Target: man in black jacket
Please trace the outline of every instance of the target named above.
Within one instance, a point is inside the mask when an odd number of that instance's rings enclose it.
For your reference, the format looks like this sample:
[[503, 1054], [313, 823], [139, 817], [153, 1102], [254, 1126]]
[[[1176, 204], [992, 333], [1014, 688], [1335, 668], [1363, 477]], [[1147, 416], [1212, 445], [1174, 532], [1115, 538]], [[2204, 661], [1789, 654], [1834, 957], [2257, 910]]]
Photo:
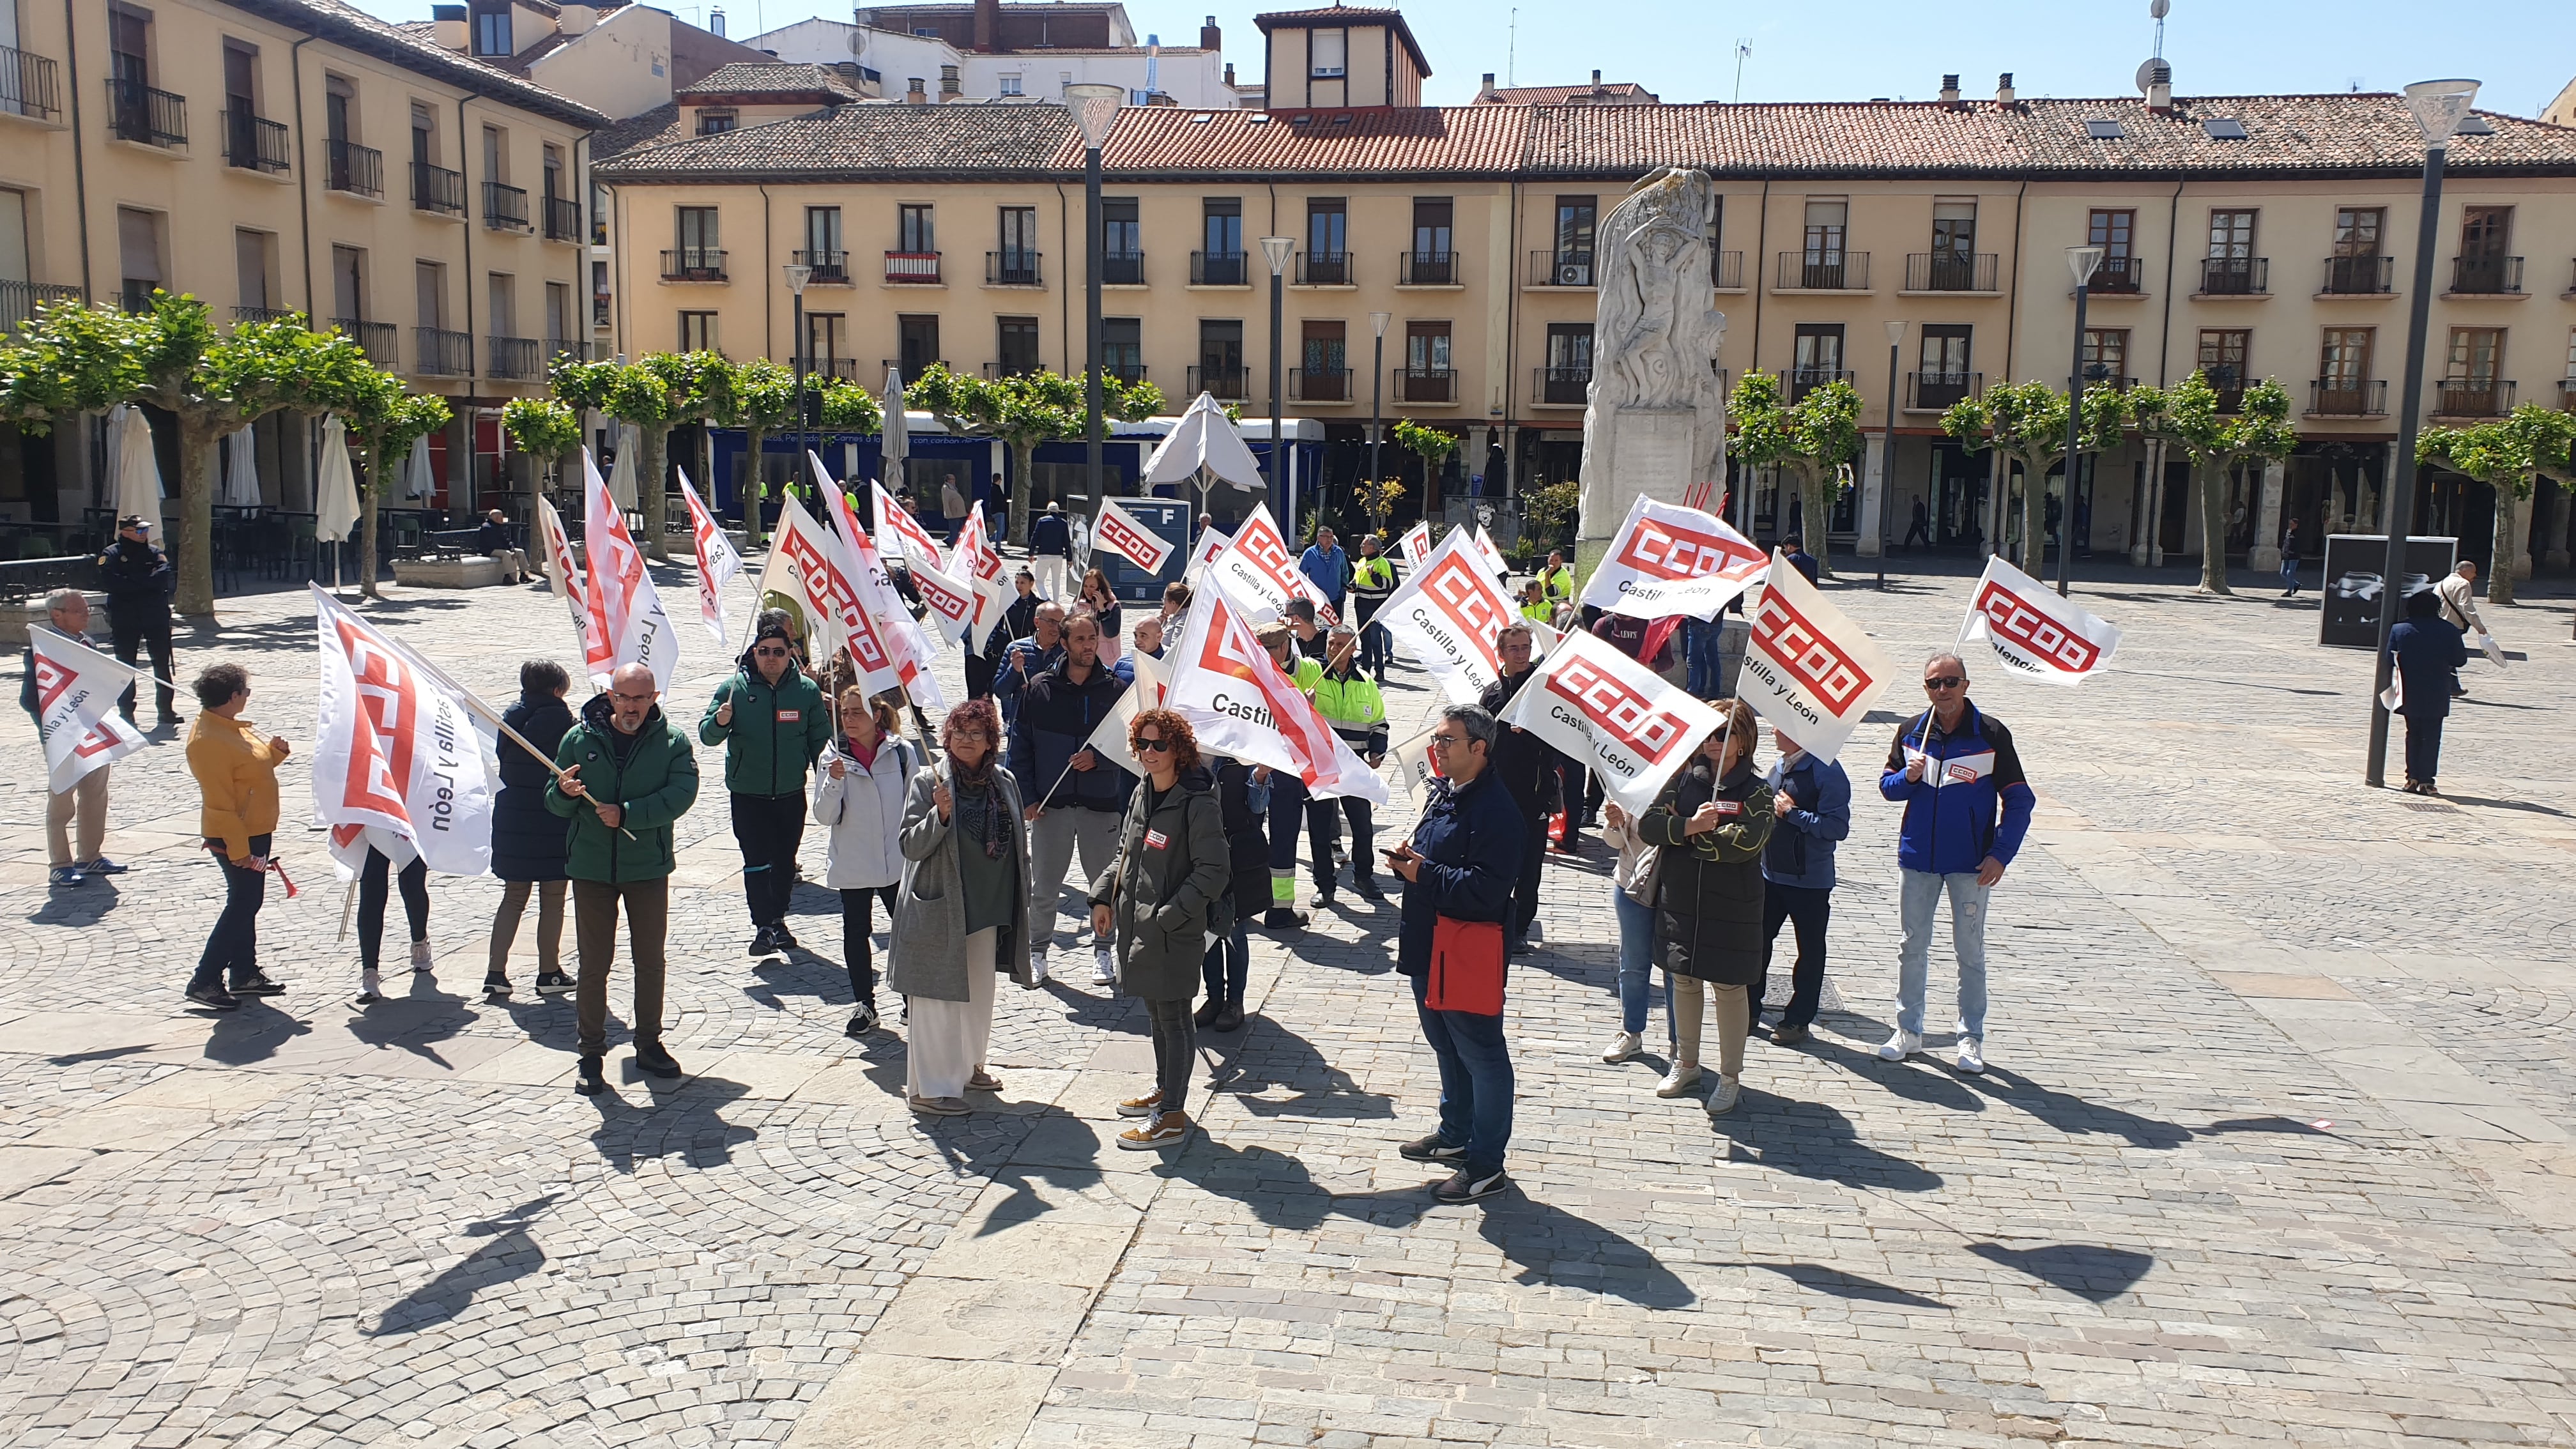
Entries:
[[[147, 649], [155, 675], [164, 682], [174, 679], [171, 599], [175, 589], [175, 570], [166, 555], [150, 541], [151, 524], [138, 514], [120, 519], [118, 537], [97, 560], [101, 586], [107, 596], [114, 652], [120, 661], [132, 667]], [[161, 683], [156, 688], [158, 727], [175, 729], [181, 722], [172, 685]], [[135, 719], [136, 693], [131, 685], [119, 700], [120, 711], [130, 724]]]
[[[1080, 614], [1062, 624], [1063, 657], [1028, 680], [1009, 731], [1009, 769], [1021, 785], [1029, 827], [1031, 871], [1029, 916], [1033, 950], [1044, 951], [1052, 942], [1066, 868], [1079, 849], [1084, 881], [1096, 880], [1115, 863], [1121, 825], [1134, 780], [1120, 765], [1086, 746], [1091, 735], [1110, 715], [1128, 686], [1098, 662], [1098, 621]], [[1094, 937], [1095, 984], [1114, 985], [1117, 977], [1109, 939]]]
[[1069, 600], [1072, 593], [1070, 574], [1073, 552], [1071, 528], [1057, 506], [1050, 503], [1040, 518], [1032, 523], [1028, 539], [1028, 553], [1038, 577], [1039, 591], [1051, 599]]
[[[1537, 897], [1547, 823], [1557, 804], [1559, 753], [1519, 727], [1501, 726], [1493, 745], [1491, 766], [1523, 817], [1526, 846], [1515, 864], [1516, 876], [1506, 929], [1513, 951], [1525, 951], [1537, 910]], [[1481, 693], [1479, 706], [1498, 721], [1520, 689], [1534, 673], [1532, 632], [1524, 622], [1508, 624], [1497, 638], [1503, 676]]]

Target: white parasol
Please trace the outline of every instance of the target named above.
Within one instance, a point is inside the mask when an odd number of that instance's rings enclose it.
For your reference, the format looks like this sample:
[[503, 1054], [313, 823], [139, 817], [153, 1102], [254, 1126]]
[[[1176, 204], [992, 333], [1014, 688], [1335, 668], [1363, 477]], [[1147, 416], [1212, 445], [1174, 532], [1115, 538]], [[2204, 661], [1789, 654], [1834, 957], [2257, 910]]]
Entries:
[[1187, 408], [1147, 464], [1144, 482], [1147, 486], [1195, 480], [1201, 469], [1257, 493], [1267, 487], [1255, 458], [1220, 405], [1208, 392], [1202, 392]]
[[883, 403], [883, 420], [880, 445], [880, 478], [884, 485], [899, 491], [905, 479], [905, 467], [909, 454], [908, 412], [899, 368], [889, 365]]
[[359, 501], [342, 421], [335, 415], [328, 418], [324, 425], [316, 497], [317, 514], [316, 539], [336, 543], [346, 540], [359, 521]]
[[426, 501], [435, 495], [436, 487], [426, 437], [413, 440], [408, 453], [405, 468], [404, 497]]
[[257, 472], [257, 449], [252, 427], [246, 426], [225, 437], [224, 480], [218, 501], [226, 506], [249, 507], [260, 505], [263, 500]]
[[621, 511], [636, 511], [639, 507], [636, 485], [636, 454], [640, 449], [640, 435], [633, 424], [620, 424], [615, 461], [607, 481], [611, 496]]
[[138, 515], [157, 528], [161, 520], [161, 500], [168, 496], [160, 478], [149, 425], [138, 405], [121, 405], [111, 417], [115, 434], [113, 452], [115, 460], [114, 495], [117, 517]]

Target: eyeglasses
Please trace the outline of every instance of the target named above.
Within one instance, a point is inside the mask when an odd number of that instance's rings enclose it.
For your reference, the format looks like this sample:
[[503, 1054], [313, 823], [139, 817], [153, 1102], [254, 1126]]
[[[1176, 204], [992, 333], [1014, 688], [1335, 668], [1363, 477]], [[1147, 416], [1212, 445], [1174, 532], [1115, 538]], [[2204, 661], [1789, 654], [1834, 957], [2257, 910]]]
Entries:
[[1967, 683], [1964, 677], [1955, 675], [1929, 676], [1924, 681], [1924, 686], [1927, 692], [1957, 688]]
[[611, 691], [611, 698], [620, 703], [641, 706], [648, 706], [654, 702], [656, 695], [650, 693], [644, 694], [631, 694], [623, 692]]
[[1135, 743], [1139, 752], [1162, 752], [1172, 750], [1175, 745], [1173, 741], [1158, 737], [1139, 737]]
[[1435, 734], [1429, 739], [1429, 744], [1432, 748], [1445, 750], [1464, 747], [1470, 741], [1464, 736]]
[[784, 658], [788, 656], [789, 652], [786, 648], [758, 648], [753, 651], [756, 658]]
[[978, 727], [958, 727], [951, 732], [954, 739], [958, 741], [968, 741], [989, 742], [991, 736], [989, 731]]

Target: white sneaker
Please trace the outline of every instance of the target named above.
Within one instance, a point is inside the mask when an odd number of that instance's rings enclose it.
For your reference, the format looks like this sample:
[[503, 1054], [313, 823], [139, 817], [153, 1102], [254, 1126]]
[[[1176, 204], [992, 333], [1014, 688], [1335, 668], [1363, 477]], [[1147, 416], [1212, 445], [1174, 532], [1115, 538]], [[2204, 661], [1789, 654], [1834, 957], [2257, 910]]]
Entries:
[[1603, 1061], [1609, 1063], [1619, 1063], [1627, 1061], [1639, 1055], [1642, 1049], [1642, 1033], [1623, 1031], [1615, 1036], [1611, 1044], [1600, 1056]]
[[411, 960], [413, 968], [416, 972], [430, 972], [435, 968], [430, 943], [424, 940], [411, 942]]
[[1096, 945], [1093, 951], [1095, 984], [1107, 986], [1116, 984], [1117, 978], [1115, 958], [1111, 948], [1105, 945]]
[[1985, 1069], [1986, 1064], [1982, 1054], [1980, 1039], [1972, 1037], [1961, 1037], [1957, 1043], [1956, 1066], [1959, 1071], [1971, 1074], [1981, 1074]]
[[371, 1003], [381, 999], [381, 981], [380, 972], [376, 970], [363, 970], [360, 990], [355, 999], [360, 1004]]
[[1922, 1040], [1919, 1033], [1905, 1031], [1900, 1029], [1895, 1032], [1886, 1043], [1876, 1050], [1876, 1054], [1882, 1061], [1899, 1062], [1922, 1051]]
[[1670, 1098], [1684, 1095], [1698, 1082], [1703, 1071], [1697, 1064], [1682, 1064], [1676, 1063], [1654, 1089], [1657, 1097]]
[[1740, 1101], [1741, 1091], [1738, 1079], [1722, 1076], [1718, 1087], [1705, 1102], [1706, 1111], [1713, 1116], [1724, 1114], [1733, 1111]]

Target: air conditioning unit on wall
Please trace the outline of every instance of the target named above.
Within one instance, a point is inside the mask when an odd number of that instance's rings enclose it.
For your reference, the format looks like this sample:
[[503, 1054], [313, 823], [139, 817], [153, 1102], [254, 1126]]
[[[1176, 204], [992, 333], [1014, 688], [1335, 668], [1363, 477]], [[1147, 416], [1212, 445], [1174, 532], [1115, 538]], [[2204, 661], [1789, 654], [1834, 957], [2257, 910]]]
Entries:
[[1588, 264], [1578, 263], [1561, 263], [1557, 269], [1557, 286], [1591, 286], [1590, 268]]

